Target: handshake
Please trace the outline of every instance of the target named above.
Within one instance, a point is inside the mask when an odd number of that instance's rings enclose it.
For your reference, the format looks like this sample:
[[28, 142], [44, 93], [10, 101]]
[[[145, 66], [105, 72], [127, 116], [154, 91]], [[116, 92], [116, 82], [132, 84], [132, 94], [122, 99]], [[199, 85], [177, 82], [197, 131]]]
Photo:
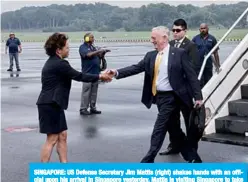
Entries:
[[117, 70], [111, 69], [112, 70], [107, 70], [103, 72], [99, 75], [99, 79], [102, 81], [107, 82], [111, 82], [113, 77], [116, 76], [117, 72]]

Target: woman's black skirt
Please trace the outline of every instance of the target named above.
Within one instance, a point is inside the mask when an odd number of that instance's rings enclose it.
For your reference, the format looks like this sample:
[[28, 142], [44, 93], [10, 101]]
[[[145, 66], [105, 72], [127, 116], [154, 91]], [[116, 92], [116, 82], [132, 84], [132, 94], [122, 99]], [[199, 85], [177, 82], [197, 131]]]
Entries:
[[38, 105], [39, 123], [40, 133], [49, 134], [57, 134], [68, 129], [66, 120], [64, 110], [56, 104], [45, 104], [41, 105]]

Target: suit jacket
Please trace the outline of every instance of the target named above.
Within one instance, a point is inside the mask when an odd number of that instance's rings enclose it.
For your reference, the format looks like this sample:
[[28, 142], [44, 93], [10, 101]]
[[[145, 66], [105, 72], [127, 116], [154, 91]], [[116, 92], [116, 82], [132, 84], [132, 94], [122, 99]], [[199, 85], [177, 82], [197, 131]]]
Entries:
[[42, 84], [42, 89], [39, 96], [38, 100], [36, 104], [38, 105], [43, 104], [47, 104], [56, 103], [63, 109], [67, 109], [68, 107], [69, 95], [71, 87], [71, 81], [73, 80], [87, 82], [93, 82], [98, 81], [100, 75], [84, 74], [82, 73], [77, 71], [71, 67], [68, 61], [64, 60], [57, 56], [53, 56], [48, 59], [45, 64], [42, 70], [42, 76], [41, 80]]
[[[193, 68], [189, 58], [185, 50], [177, 48], [170, 46], [169, 52], [168, 67], [168, 76], [170, 84], [175, 93], [189, 106], [192, 106], [192, 96], [197, 100], [202, 100], [202, 97], [200, 84], [196, 74]], [[137, 64], [133, 65], [117, 70], [118, 74], [115, 79], [119, 79], [123, 78], [144, 72], [145, 72], [143, 90], [141, 102], [149, 109], [154, 102], [155, 104], [155, 98], [152, 93], [152, 83], [154, 75], [154, 68], [155, 64], [156, 56], [158, 52], [156, 50], [147, 53], [143, 59]], [[188, 89], [187, 87], [188, 83], [192, 89]]]
[[[185, 50], [188, 54], [191, 60], [195, 70], [196, 70], [196, 66], [198, 62], [198, 65], [200, 60], [199, 53], [197, 47], [197, 45], [192, 41], [186, 37], [185, 37], [181, 44], [180, 44], [179, 48], [185, 49]], [[171, 46], [175, 47], [174, 46], [176, 41], [174, 40], [173, 40], [169, 42]]]

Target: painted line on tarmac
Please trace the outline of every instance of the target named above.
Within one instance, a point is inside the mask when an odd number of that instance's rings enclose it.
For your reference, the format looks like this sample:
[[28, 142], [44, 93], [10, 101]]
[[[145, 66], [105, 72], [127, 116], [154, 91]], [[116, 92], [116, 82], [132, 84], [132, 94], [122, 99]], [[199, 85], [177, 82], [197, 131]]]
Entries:
[[37, 130], [39, 129], [37, 127], [31, 128], [33, 127], [7, 127], [9, 128], [5, 128], [4, 131], [11, 133], [16, 132], [27, 132]]

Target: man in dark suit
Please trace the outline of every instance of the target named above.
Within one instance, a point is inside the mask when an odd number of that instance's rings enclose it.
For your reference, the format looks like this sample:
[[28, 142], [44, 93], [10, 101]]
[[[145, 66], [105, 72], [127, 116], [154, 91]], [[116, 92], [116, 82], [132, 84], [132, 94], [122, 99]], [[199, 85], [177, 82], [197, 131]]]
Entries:
[[196, 71], [196, 68], [195, 68], [199, 60], [199, 53], [197, 47], [197, 45], [192, 41], [186, 37], [187, 29], [187, 24], [185, 20], [183, 19], [178, 19], [174, 21], [173, 29], [172, 29], [174, 40], [173, 40], [169, 42], [171, 46], [184, 49], [188, 54], [193, 65]]
[[[158, 110], [158, 114], [151, 137], [151, 145], [148, 152], [141, 162], [144, 163], [153, 163], [157, 154], [162, 146], [166, 133], [176, 119], [174, 116], [179, 116], [181, 107], [193, 107], [192, 99], [195, 98], [195, 105], [202, 105], [202, 95], [199, 81], [197, 80], [197, 76], [194, 71], [187, 53], [182, 49], [175, 48], [169, 45], [168, 41], [169, 37], [169, 29], [163, 26], [152, 28], [151, 40], [154, 45], [156, 50], [148, 52], [143, 59], [139, 63], [117, 70], [109, 70], [108, 73], [118, 79], [120, 79], [138, 74], [145, 71], [144, 85], [143, 88], [142, 103], [149, 109], [153, 103], [157, 105]], [[183, 132], [178, 132], [177, 140], [180, 145], [180, 151], [185, 160], [192, 162], [202, 162], [196, 151], [189, 146], [187, 138]], [[187, 89], [189, 84], [191, 89]]]
[[[197, 74], [196, 66], [199, 61], [199, 55], [197, 47], [195, 43], [190, 40], [186, 37], [187, 25], [186, 21], [182, 19], [178, 19], [174, 21], [173, 25], [173, 29], [172, 29], [174, 40], [170, 41], [170, 45], [174, 47], [181, 48], [185, 50], [189, 56], [192, 63]], [[160, 155], [164, 155], [177, 154], [180, 152], [179, 147], [179, 143], [176, 143], [176, 141], [174, 141], [174, 135], [176, 131], [175, 128], [181, 127], [180, 124], [180, 116], [178, 116], [178, 120], [173, 123], [175, 125], [170, 129], [172, 130], [168, 130], [169, 135], [170, 143], [168, 146], [166, 151], [160, 153]], [[182, 113], [183, 113], [187, 136], [189, 136], [189, 117], [191, 109], [192, 108], [185, 107], [187, 108], [183, 108]], [[196, 146], [195, 141], [196, 141], [195, 139], [192, 145], [197, 149], [195, 146]]]

